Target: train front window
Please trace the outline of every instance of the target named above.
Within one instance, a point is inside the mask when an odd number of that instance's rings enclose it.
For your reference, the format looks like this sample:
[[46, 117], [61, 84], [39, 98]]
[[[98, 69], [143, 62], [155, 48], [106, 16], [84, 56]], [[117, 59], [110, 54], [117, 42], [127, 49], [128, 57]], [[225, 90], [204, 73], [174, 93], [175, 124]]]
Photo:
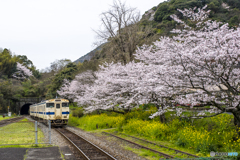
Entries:
[[54, 103], [46, 103], [46, 107], [49, 108], [53, 108], [54, 107]]
[[56, 104], [56, 108], [60, 108], [60, 104]]
[[62, 107], [69, 107], [69, 103], [62, 103]]

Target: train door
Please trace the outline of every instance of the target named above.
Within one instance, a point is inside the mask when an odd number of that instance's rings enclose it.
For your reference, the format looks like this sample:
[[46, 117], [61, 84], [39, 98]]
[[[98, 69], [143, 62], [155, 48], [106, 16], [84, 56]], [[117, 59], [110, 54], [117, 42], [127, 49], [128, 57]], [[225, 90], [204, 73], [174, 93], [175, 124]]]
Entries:
[[55, 103], [56, 107], [54, 108], [56, 108], [56, 112], [55, 113], [56, 119], [61, 119], [62, 117], [62, 110], [61, 103]]

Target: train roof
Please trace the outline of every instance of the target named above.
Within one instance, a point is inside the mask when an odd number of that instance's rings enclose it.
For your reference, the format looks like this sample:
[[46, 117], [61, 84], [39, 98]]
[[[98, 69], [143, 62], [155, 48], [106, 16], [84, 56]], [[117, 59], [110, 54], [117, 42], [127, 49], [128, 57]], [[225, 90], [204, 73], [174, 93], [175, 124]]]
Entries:
[[66, 99], [56, 98], [55, 99], [51, 99], [44, 101], [47, 102], [61, 102], [59, 101], [64, 102], [70, 102]]
[[51, 99], [43, 101], [42, 101], [39, 103], [37, 103], [29, 106], [34, 106], [47, 103], [52, 102], [69, 102], [69, 100], [60, 98], [54, 98], [56, 99]]

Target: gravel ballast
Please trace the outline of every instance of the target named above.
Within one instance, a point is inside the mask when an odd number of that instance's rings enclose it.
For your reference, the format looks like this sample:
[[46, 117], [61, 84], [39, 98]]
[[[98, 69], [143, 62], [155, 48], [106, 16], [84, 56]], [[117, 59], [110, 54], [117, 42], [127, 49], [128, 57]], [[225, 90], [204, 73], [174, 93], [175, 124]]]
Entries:
[[72, 127], [67, 126], [66, 128], [75, 133], [85, 138], [89, 141], [93, 143], [119, 160], [146, 160], [145, 158], [141, 157], [134, 153], [130, 151], [123, 148], [122, 146], [127, 144], [119, 140], [113, 138], [109, 138], [109, 136], [103, 135], [98, 135], [94, 133], [90, 133], [82, 130], [78, 128]]

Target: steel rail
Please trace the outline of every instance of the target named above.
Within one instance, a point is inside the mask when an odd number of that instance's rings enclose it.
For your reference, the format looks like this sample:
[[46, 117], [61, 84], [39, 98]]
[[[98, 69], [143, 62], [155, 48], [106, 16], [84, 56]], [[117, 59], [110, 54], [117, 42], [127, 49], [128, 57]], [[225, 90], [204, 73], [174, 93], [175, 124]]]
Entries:
[[171, 150], [173, 150], [177, 153], [180, 153], [185, 154], [189, 156], [195, 157], [196, 158], [200, 158], [197, 156], [192, 154], [182, 151], [175, 149], [162, 145], [151, 142], [146, 140], [142, 139], [132, 136], [122, 133], [119, 133], [126, 136], [131, 137], [135, 139], [143, 141], [157, 146]]
[[90, 160], [79, 147], [77, 147], [75, 143], [72, 142], [74, 141], [72, 141], [60, 131], [58, 129], [54, 129], [59, 133], [66, 139], [77, 149], [84, 159], [89, 160]]
[[[94, 148], [102, 153], [110, 159], [113, 160], [118, 160], [112, 156], [108, 153], [103, 150], [94, 144], [84, 138], [79, 135], [78, 135], [67, 129], [64, 129], [65, 130], [76, 136], [87, 143], [94, 147]], [[90, 160], [91, 160], [78, 146], [63, 133], [58, 129], [54, 129], [57, 131], [62, 135], [76, 148], [85, 159]], [[62, 129], [64, 128], [60, 128]]]
[[166, 154], [162, 152], [157, 151], [153, 149], [146, 147], [136, 143], [125, 139], [117, 136], [110, 133], [105, 132], [101, 132], [107, 134], [108, 134], [112, 136], [127, 142], [135, 145], [141, 148], [143, 148], [151, 151], [159, 154], [162, 156], [164, 156], [166, 158], [175, 158], [173, 156]]

